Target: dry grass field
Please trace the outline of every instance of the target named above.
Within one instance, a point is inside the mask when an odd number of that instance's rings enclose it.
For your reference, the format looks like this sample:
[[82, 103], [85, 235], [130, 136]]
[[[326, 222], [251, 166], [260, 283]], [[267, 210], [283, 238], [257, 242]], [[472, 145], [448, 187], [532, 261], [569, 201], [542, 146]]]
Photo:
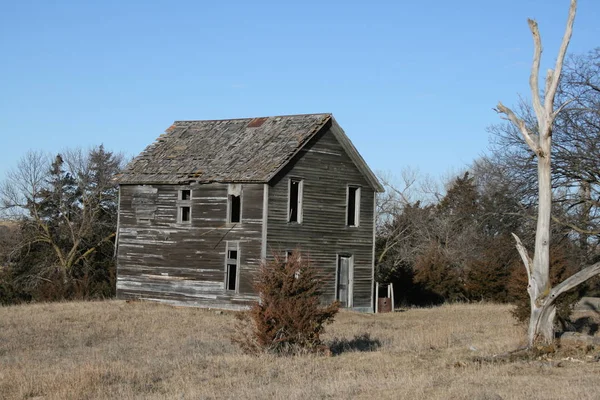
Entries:
[[[105, 301], [25, 305], [0, 308], [0, 398], [5, 399], [269, 399], [375, 398], [389, 399], [600, 399], [600, 363], [581, 351], [579, 357], [571, 358], [554, 354], [554, 361], [540, 360], [494, 363], [478, 363], [473, 359], [516, 349], [524, 335], [523, 328], [515, 326], [508, 306], [479, 304], [446, 306], [430, 309], [413, 309], [393, 314], [370, 315], [342, 312], [327, 330], [326, 341], [337, 344], [331, 357], [310, 355], [286, 358], [271, 356], [251, 357], [243, 354], [228, 340], [234, 319], [232, 314], [192, 308], [178, 308], [142, 302]], [[371, 339], [353, 339], [368, 333]]]

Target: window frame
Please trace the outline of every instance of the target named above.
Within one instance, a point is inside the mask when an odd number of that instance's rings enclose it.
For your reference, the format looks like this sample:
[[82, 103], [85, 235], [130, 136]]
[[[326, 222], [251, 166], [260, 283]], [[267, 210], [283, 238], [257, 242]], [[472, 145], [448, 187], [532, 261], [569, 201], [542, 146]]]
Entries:
[[[241, 252], [240, 251], [239, 241], [226, 241], [224, 261], [224, 290], [229, 293], [239, 293], [240, 269]], [[235, 265], [236, 269], [235, 272], [235, 289], [229, 289], [230, 271], [229, 265]], [[231, 251], [236, 251], [235, 264], [230, 262], [229, 253]]]
[[[243, 217], [243, 192], [241, 184], [228, 184], [227, 205], [227, 211], [226, 220], [227, 224], [237, 224], [242, 223]], [[233, 196], [239, 197], [239, 222], [233, 222], [231, 216], [232, 218], [232, 211], [233, 211], [232, 207], [233, 199], [232, 201]]]
[[[179, 196], [178, 200], [181, 201], [191, 201], [192, 192], [191, 189], [179, 189]], [[184, 193], [186, 193], [187, 191], [187, 198], [184, 198]]]
[[[193, 191], [189, 188], [179, 188], [177, 195], [177, 223], [182, 224], [191, 224], [192, 220], [192, 205]], [[188, 219], [186, 220], [183, 219], [184, 213], [183, 208], [188, 208]], [[189, 196], [187, 199], [184, 199], [184, 194], [186, 191]]]
[[[360, 227], [360, 214], [361, 190], [361, 186], [357, 185], [347, 185], [346, 190], [346, 201], [345, 224], [348, 227]], [[351, 189], [355, 189], [354, 194], [354, 223], [352, 224], [349, 223], [350, 211], [350, 207]]]
[[[304, 180], [303, 178], [290, 177], [288, 181], [288, 190], [287, 213], [287, 222], [294, 224], [302, 224], [303, 220], [303, 202]], [[296, 205], [296, 220], [294, 221], [291, 220], [292, 216], [292, 196], [291, 198], [292, 190], [292, 186], [293, 182], [298, 182], [298, 193]]]

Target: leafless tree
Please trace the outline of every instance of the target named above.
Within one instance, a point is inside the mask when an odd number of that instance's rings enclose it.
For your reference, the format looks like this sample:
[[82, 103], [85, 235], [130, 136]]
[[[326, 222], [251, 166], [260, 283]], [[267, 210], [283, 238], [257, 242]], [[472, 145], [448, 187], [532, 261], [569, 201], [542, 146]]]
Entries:
[[[576, 55], [566, 58], [562, 76], [557, 90], [555, 104], [567, 104], [556, 117], [552, 133], [553, 144], [551, 149], [552, 167], [551, 179], [553, 194], [553, 206], [552, 219], [557, 228], [569, 233], [570, 237], [578, 237], [579, 245], [592, 261], [597, 256], [600, 237], [600, 165], [597, 161], [600, 157], [600, 148], [597, 144], [600, 140], [600, 48], [586, 54]], [[523, 140], [520, 130], [510, 123], [491, 126], [489, 130], [493, 137], [491, 158], [487, 160], [495, 169], [500, 170], [513, 187], [514, 192], [519, 195], [525, 209], [531, 209], [535, 207], [537, 199], [537, 166], [535, 155]], [[530, 132], [537, 132], [536, 117], [532, 106], [521, 100], [517, 114], [525, 123]]]
[[538, 204], [538, 211], [534, 253], [532, 258], [518, 236], [514, 235], [517, 242], [517, 248], [527, 271], [528, 281], [528, 293], [530, 298], [531, 312], [528, 333], [528, 344], [530, 348], [538, 339], [548, 343], [554, 341], [554, 321], [556, 313], [555, 300], [562, 294], [600, 273], [600, 262], [583, 269], [552, 288], [549, 277], [552, 194], [551, 169], [551, 151], [552, 133], [557, 116], [567, 103], [562, 104], [555, 108], [555, 99], [566, 53], [570, 40], [577, 7], [577, 0], [571, 0], [567, 24], [554, 69], [547, 72], [544, 90], [542, 95], [538, 80], [542, 48], [539, 30], [536, 21], [528, 20], [534, 43], [534, 55], [529, 82], [532, 96], [532, 103], [537, 122], [537, 129], [533, 130], [528, 127], [526, 121], [519, 117], [509, 108], [499, 102], [497, 108], [520, 132], [523, 139], [537, 160]]
[[48, 155], [41, 152], [30, 151], [19, 161], [16, 167], [8, 172], [5, 179], [0, 185], [0, 209], [5, 217], [18, 221], [21, 225], [21, 239], [14, 248], [13, 252], [28, 251], [38, 245], [45, 246], [50, 250], [42, 263], [38, 262], [32, 269], [31, 280], [43, 279], [44, 271], [51, 267], [59, 270], [66, 279], [71, 276], [74, 267], [86, 263], [89, 257], [114, 237], [114, 221], [116, 217], [116, 186], [109, 180], [122, 166], [124, 156], [105, 151], [103, 147], [99, 146], [88, 151], [78, 150], [65, 150], [52, 161]]
[[[379, 173], [379, 178], [385, 188], [385, 192], [378, 195], [377, 208], [377, 256], [376, 263], [382, 270], [380, 276], [392, 273], [401, 266], [413, 263], [418, 252], [418, 244], [421, 240], [418, 236], [418, 231], [427, 226], [422, 219], [427, 218], [428, 211], [421, 207], [433, 202], [435, 198], [433, 194], [436, 190], [436, 185], [432, 179], [421, 175], [415, 169], [403, 168], [399, 180], [388, 174]], [[384, 268], [383, 264], [385, 259], [387, 261]]]

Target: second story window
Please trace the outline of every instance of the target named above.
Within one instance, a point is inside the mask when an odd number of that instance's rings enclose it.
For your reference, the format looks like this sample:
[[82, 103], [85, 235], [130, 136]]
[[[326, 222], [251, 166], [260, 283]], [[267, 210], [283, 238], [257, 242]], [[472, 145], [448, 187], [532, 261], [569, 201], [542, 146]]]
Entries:
[[191, 190], [183, 189], [185, 190], [180, 190], [180, 198], [179, 200], [187, 201], [191, 200]]
[[230, 184], [228, 188], [228, 198], [227, 211], [228, 209], [227, 222], [230, 223], [241, 223], [242, 199], [242, 190], [240, 184]]
[[191, 190], [187, 189], [179, 190], [178, 196], [177, 207], [177, 222], [182, 223], [191, 223]]
[[291, 178], [289, 182], [289, 190], [288, 213], [288, 221], [291, 222], [302, 223], [303, 212], [302, 211], [303, 182], [301, 179], [300, 179]]
[[360, 187], [352, 186], [348, 186], [347, 191], [347, 206], [346, 225], [348, 226], [355, 227], [359, 226], [360, 214]]
[[239, 223], [241, 220], [241, 200], [240, 196], [229, 195], [229, 215], [228, 222], [233, 223]]

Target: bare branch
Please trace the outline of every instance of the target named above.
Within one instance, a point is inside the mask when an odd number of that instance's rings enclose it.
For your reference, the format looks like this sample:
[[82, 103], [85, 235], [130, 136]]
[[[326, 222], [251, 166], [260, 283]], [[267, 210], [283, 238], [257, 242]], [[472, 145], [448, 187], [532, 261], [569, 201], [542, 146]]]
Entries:
[[523, 120], [517, 117], [515, 113], [509, 108], [504, 106], [500, 101], [497, 106], [497, 111], [500, 113], [505, 114], [510, 121], [519, 129], [522, 134], [525, 141], [527, 143], [531, 150], [538, 154], [540, 150], [537, 141], [533, 139]]
[[553, 215], [551, 217], [553, 221], [557, 223], [572, 229], [577, 232], [583, 234], [591, 235], [595, 235], [600, 234], [600, 230], [592, 230], [584, 229], [576, 225], [562, 220]]
[[556, 286], [550, 291], [549, 298], [552, 302], [562, 294], [571, 289], [575, 287], [600, 273], [600, 262], [596, 263], [583, 269], [565, 280]]
[[516, 234], [512, 233], [512, 235], [514, 238], [516, 242], [516, 247], [526, 268], [528, 279], [531, 279], [532, 274], [531, 273], [532, 260], [529, 255], [525, 247], [520, 239]]
[[544, 111], [541, 103], [539, 91], [539, 70], [542, 51], [541, 38], [536, 20], [528, 19], [528, 23], [533, 37], [534, 45], [534, 50], [532, 66], [529, 80], [532, 97], [533, 107], [538, 120], [544, 119]]
[[560, 78], [564, 60], [566, 53], [572, 34], [573, 26], [576, 13], [577, 0], [571, 0], [568, 18], [566, 27], [557, 58], [551, 84], [545, 94], [545, 103], [544, 105], [546, 110], [552, 110], [556, 92]]
[[575, 100], [576, 99], [569, 99], [559, 106], [552, 114], [552, 119], [554, 119], [564, 108]]

